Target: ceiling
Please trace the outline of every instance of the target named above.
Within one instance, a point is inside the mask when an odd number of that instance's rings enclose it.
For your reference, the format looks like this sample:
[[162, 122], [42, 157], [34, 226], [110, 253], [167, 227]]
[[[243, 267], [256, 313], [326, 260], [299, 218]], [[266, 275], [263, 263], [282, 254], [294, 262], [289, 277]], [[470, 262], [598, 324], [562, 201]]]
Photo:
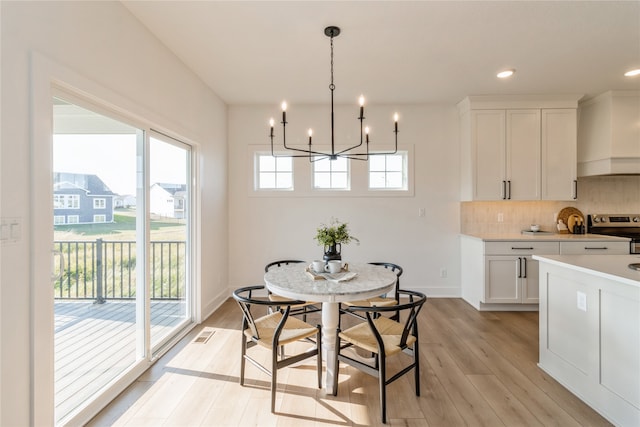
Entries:
[[[338, 25], [343, 32], [334, 39], [336, 103], [356, 103], [361, 92], [371, 104], [437, 103], [455, 104], [467, 95], [538, 94], [583, 94], [588, 97], [610, 90], [640, 90], [640, 77], [624, 77], [623, 72], [640, 67], [640, 1], [444, 1], [314, 1], [255, 2], [233, 1], [123, 1], [124, 5], [164, 44], [228, 104], [279, 104], [284, 98], [290, 103], [328, 103], [330, 40], [323, 33], [327, 25]], [[497, 79], [496, 72], [506, 68], [516, 68], [515, 76], [506, 80]]]

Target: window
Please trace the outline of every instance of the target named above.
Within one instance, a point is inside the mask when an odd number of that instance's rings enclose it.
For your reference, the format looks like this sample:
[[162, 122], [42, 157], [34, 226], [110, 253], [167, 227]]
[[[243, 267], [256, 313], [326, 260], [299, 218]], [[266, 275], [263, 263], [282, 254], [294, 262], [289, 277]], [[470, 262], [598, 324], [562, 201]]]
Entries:
[[54, 218], [54, 225], [65, 224], [65, 216], [61, 215], [55, 215]]
[[332, 161], [328, 158], [319, 160], [313, 163], [313, 187], [316, 189], [326, 189], [349, 190], [350, 186], [349, 173], [349, 163], [347, 159], [340, 157]]
[[96, 223], [102, 223], [106, 222], [106, 215], [102, 214], [98, 214], [100, 215], [94, 215], [93, 218], [93, 222]]
[[408, 185], [407, 160], [407, 152], [399, 152], [395, 154], [383, 155], [375, 155], [369, 157], [369, 189], [403, 190], [407, 190]]
[[79, 222], [79, 215], [68, 215], [67, 218], [67, 223], [70, 224], [78, 224]]
[[80, 209], [80, 204], [79, 195], [58, 194], [54, 194], [53, 199], [54, 209]]
[[106, 207], [106, 199], [102, 198], [95, 198], [97, 199], [93, 199], [93, 208], [96, 209], [105, 209]]
[[256, 179], [255, 188], [258, 190], [293, 190], [293, 159], [290, 157], [274, 157], [270, 154], [257, 154], [255, 163], [256, 167], [255, 173]]

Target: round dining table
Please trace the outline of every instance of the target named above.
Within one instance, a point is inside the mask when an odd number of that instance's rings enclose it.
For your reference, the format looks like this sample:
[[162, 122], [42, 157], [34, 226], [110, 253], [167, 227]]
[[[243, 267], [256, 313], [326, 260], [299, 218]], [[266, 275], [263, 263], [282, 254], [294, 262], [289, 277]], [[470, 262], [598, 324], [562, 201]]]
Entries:
[[336, 332], [339, 322], [339, 302], [355, 301], [382, 295], [392, 290], [396, 284], [397, 276], [394, 272], [382, 266], [360, 263], [349, 263], [347, 272], [335, 274], [320, 274], [315, 277], [307, 271], [310, 263], [298, 263], [286, 265], [272, 269], [265, 274], [264, 279], [268, 290], [275, 294], [292, 299], [322, 303], [322, 352], [326, 365], [326, 373], [325, 390], [330, 394], [333, 390], [333, 381], [335, 369], [335, 342]]

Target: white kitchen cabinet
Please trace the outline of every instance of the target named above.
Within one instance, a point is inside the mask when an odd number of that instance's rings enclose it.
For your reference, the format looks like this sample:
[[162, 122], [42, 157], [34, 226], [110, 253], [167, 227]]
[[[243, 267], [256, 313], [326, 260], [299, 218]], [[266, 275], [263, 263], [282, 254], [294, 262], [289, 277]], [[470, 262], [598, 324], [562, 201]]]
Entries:
[[531, 257], [535, 255], [599, 255], [603, 254], [618, 255], [629, 255], [629, 240], [605, 236], [579, 235], [558, 235], [541, 238], [533, 237], [511, 238], [507, 240], [491, 235], [486, 238], [477, 236], [461, 235], [461, 297], [478, 310], [536, 310], [539, 302], [539, 262]]
[[559, 241], [533, 241], [529, 240], [497, 241], [487, 241], [467, 236], [462, 236], [461, 244], [462, 264], [462, 297], [478, 310], [536, 310], [539, 299], [538, 280], [538, 262], [532, 259], [532, 254], [559, 254]]
[[483, 303], [492, 303], [537, 304], [539, 301], [538, 282], [538, 268], [537, 261], [533, 260], [530, 256], [485, 256], [485, 277], [484, 296]]
[[571, 200], [576, 198], [577, 144], [576, 97], [546, 101], [536, 97], [524, 100], [480, 97], [469, 97], [458, 105], [461, 121], [461, 200]]
[[630, 247], [628, 241], [608, 241], [604, 242], [600, 241], [586, 241], [582, 242], [560, 242], [560, 255], [601, 255], [605, 254], [612, 255], [624, 255], [629, 254]]
[[474, 166], [474, 200], [540, 200], [540, 109], [524, 109], [522, 110], [475, 110], [471, 112], [471, 131]]
[[577, 114], [575, 109], [542, 109], [541, 114], [541, 166], [542, 200], [568, 200], [577, 199]]

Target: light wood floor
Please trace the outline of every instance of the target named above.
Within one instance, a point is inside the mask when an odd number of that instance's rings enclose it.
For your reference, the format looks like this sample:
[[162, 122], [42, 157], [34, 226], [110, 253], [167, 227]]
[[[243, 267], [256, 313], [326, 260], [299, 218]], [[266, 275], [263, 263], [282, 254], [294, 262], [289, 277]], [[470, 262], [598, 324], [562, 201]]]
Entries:
[[[415, 397], [412, 373], [388, 386], [388, 426], [610, 426], [608, 422], [538, 368], [538, 313], [478, 312], [460, 299], [428, 299], [420, 316], [421, 396]], [[350, 426], [381, 425], [377, 380], [341, 363], [337, 398], [315, 387], [314, 359], [280, 371], [275, 415], [270, 413], [269, 377], [247, 364], [247, 383], [243, 388], [238, 384], [240, 351], [240, 311], [230, 299], [213, 315], [160, 360], [134, 384], [91, 421], [90, 426], [251, 426]], [[195, 339], [204, 328], [214, 333], [206, 343], [196, 343]], [[262, 348], [254, 348], [252, 353], [261, 352], [266, 362], [271, 354]]]

